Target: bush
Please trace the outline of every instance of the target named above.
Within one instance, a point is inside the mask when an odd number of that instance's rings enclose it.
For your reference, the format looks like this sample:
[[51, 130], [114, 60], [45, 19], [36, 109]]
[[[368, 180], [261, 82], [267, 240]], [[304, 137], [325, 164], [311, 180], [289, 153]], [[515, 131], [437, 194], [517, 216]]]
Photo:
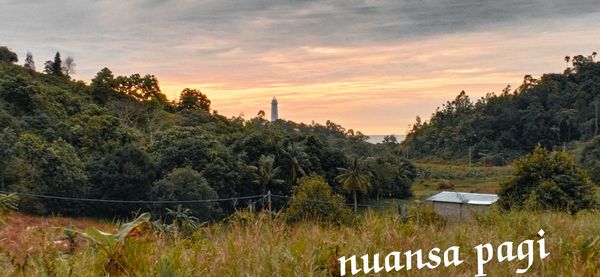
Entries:
[[500, 154], [488, 154], [490, 155], [486, 155], [480, 158], [479, 161], [485, 165], [500, 166], [505, 166], [507, 163], [506, 159]]
[[591, 179], [596, 185], [600, 185], [600, 136], [597, 136], [588, 142], [584, 143], [578, 160], [581, 165], [588, 170]]
[[413, 207], [408, 211], [408, 221], [414, 224], [419, 225], [426, 225], [430, 226], [443, 227], [447, 225], [447, 221], [436, 212], [435, 212], [431, 206], [419, 206]]
[[[218, 198], [218, 194], [213, 188], [209, 186], [202, 174], [188, 167], [184, 168], [177, 168], [173, 170], [162, 179], [154, 183], [152, 190], [152, 194], [156, 200], [163, 201], [186, 200], [201, 200], [214, 199]], [[206, 203], [194, 203], [184, 204], [182, 207], [190, 209], [192, 215], [202, 221], [211, 219], [215, 219], [221, 216], [221, 210], [217, 202], [208, 202]]]
[[447, 180], [441, 180], [438, 184], [438, 189], [443, 190], [453, 190], [455, 186], [454, 184]]
[[533, 153], [524, 157], [516, 162], [516, 169], [515, 176], [506, 183], [502, 184], [499, 203], [505, 209], [551, 210], [566, 211], [573, 213], [583, 209], [595, 207], [594, 191], [590, 180], [585, 171], [577, 167], [572, 157], [565, 152], [550, 152], [538, 146]]
[[323, 222], [328, 222], [338, 224], [345, 224], [351, 222], [351, 211], [346, 205], [343, 197], [333, 193], [331, 188], [323, 177], [315, 175], [302, 177], [299, 181], [299, 185], [294, 188], [293, 195], [289, 202], [289, 207], [285, 210], [284, 215], [285, 220], [291, 223], [297, 222], [305, 220]]

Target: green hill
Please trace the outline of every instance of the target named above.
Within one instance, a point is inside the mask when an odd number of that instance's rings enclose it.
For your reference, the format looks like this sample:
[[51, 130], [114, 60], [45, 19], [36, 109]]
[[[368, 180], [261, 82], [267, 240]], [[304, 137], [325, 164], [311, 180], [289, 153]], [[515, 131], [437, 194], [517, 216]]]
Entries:
[[412, 158], [438, 160], [456, 160], [467, 162], [471, 153], [471, 161], [500, 165], [532, 151], [538, 143], [546, 148], [561, 147], [572, 147], [577, 142], [587, 141], [598, 135], [598, 117], [600, 113], [600, 62], [594, 62], [595, 55], [586, 57], [580, 55], [572, 58], [572, 67], [567, 68], [563, 74], [545, 74], [538, 80], [527, 74], [521, 86], [513, 91], [509, 86], [500, 94], [491, 93], [475, 101], [471, 100], [464, 91], [435, 111], [428, 122], [421, 122], [419, 118], [402, 144], [402, 150]]
[[[364, 164], [384, 170], [372, 180], [372, 189], [359, 197], [364, 200], [384, 195], [391, 197], [409, 197], [411, 182], [416, 170], [394, 150], [396, 142], [374, 145], [366, 142], [366, 136], [328, 121], [326, 125], [297, 123], [289, 121], [269, 122], [261, 111], [255, 118], [227, 118], [210, 109], [210, 100], [198, 90], [185, 89], [177, 101], [169, 101], [161, 91], [157, 77], [150, 75], [114, 76], [108, 68], [101, 69], [90, 84], [70, 79], [59, 56], [46, 63], [45, 74], [13, 63], [18, 59], [5, 47], [0, 47], [4, 57], [0, 63], [0, 185], [2, 191], [52, 196], [109, 200], [100, 202], [22, 196], [20, 210], [41, 214], [56, 213], [77, 215], [110, 216], [129, 215], [131, 211], [142, 209], [161, 212], [166, 208], [175, 208], [175, 204], [127, 203], [141, 200], [164, 201], [210, 199], [231, 199], [214, 203], [186, 203], [200, 219], [218, 219], [237, 209], [252, 204], [260, 208], [264, 203], [261, 197], [246, 199], [237, 198], [264, 194], [266, 189], [275, 194], [290, 195], [297, 178], [303, 175], [316, 174], [324, 176], [335, 192], [347, 194], [335, 180], [340, 168], [348, 167], [354, 157], [362, 158]], [[264, 166], [263, 161], [274, 160], [271, 178], [285, 180], [283, 184], [255, 184]], [[279, 206], [284, 204], [283, 200], [273, 204]]]

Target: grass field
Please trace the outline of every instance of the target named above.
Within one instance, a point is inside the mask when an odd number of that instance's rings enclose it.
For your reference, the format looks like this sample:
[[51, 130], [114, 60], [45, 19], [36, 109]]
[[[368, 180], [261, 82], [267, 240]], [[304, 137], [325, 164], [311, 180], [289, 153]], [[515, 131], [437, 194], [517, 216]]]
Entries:
[[[600, 213], [585, 213], [574, 216], [556, 213], [529, 213], [493, 214], [475, 223], [440, 226], [436, 224], [403, 223], [392, 213], [365, 213], [354, 225], [341, 227], [306, 223], [290, 226], [278, 220], [269, 220], [264, 214], [228, 223], [215, 224], [203, 229], [190, 238], [160, 236], [150, 233], [128, 240], [120, 257], [124, 268], [123, 275], [140, 276], [334, 276], [339, 269], [336, 257], [370, 254], [423, 249], [425, 253], [433, 247], [445, 248], [456, 245], [462, 249], [460, 258], [466, 262], [456, 267], [400, 271], [400, 275], [423, 276], [474, 276], [476, 271], [474, 245], [490, 242], [497, 247], [502, 241], [514, 241], [515, 245], [526, 239], [536, 239], [536, 233], [541, 229], [545, 230], [546, 248], [550, 256], [541, 261], [537, 257], [529, 270], [530, 276], [592, 276], [600, 271]], [[50, 226], [64, 226], [69, 220], [57, 218], [35, 218], [14, 214], [8, 218], [1, 234], [2, 248], [0, 255], [0, 276], [105, 276], [106, 255], [81, 242], [72, 254], [66, 254], [64, 246], [54, 245], [52, 241], [61, 231]], [[484, 267], [489, 276], [503, 276], [514, 275], [517, 267], [524, 267], [524, 262], [508, 262], [500, 263], [493, 261]], [[108, 224], [104, 230], [114, 232], [115, 226]], [[72, 221], [78, 225], [92, 224], [84, 221]]]
[[[403, 270], [388, 276], [475, 276], [477, 268], [474, 246], [489, 242], [496, 247], [504, 241], [513, 241], [516, 245], [527, 239], [538, 240], [537, 233], [542, 228], [545, 232], [545, 246], [550, 255], [542, 261], [537, 255], [526, 276], [595, 276], [600, 270], [600, 212], [583, 212], [573, 216], [563, 213], [525, 212], [502, 213], [495, 211], [472, 222], [447, 225], [435, 220], [428, 220], [426, 208], [414, 212], [414, 218], [407, 222], [400, 219], [395, 209], [373, 211], [364, 209], [352, 225], [340, 226], [305, 223], [289, 225], [277, 218], [272, 219], [265, 213], [241, 212], [229, 220], [202, 228], [191, 236], [160, 234], [149, 229], [138, 236], [127, 239], [121, 253], [116, 256], [122, 266], [122, 271], [114, 275], [147, 276], [336, 276], [339, 272], [337, 257], [380, 253], [383, 257], [393, 251], [423, 250], [425, 256], [432, 247], [444, 249], [453, 246], [460, 246], [463, 263], [457, 267]], [[38, 217], [14, 213], [4, 217], [0, 230], [0, 276], [105, 276], [108, 260], [106, 254], [80, 239], [72, 252], [63, 242], [55, 243], [56, 238], [62, 236], [64, 227], [72, 222], [78, 229], [92, 225], [104, 231], [116, 232], [116, 224], [103, 222], [55, 217]], [[456, 190], [492, 192], [499, 187], [499, 182], [510, 176], [510, 168], [463, 168], [429, 164], [418, 166], [431, 168], [431, 177], [415, 185], [416, 199], [437, 191], [437, 182], [445, 180], [454, 184]], [[498, 262], [494, 259], [484, 266], [488, 276], [513, 276], [517, 268], [526, 267], [524, 261]]]

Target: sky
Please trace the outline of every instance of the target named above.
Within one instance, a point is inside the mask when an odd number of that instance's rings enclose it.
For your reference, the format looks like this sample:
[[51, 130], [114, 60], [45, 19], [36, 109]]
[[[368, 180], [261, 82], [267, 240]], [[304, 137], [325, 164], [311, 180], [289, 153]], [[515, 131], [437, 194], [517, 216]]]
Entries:
[[262, 109], [269, 115], [272, 96], [278, 97], [280, 118], [307, 123], [331, 120], [349, 129], [359, 130], [366, 134], [405, 134], [417, 115], [427, 120], [435, 109], [465, 90], [474, 100], [490, 92], [499, 92], [508, 85], [516, 88], [527, 73], [537, 77], [544, 73], [561, 72], [567, 67], [563, 57], [600, 51], [600, 6], [596, 0], [530, 0], [526, 1], [506, 0], [338, 0], [328, 1], [286, 0], [201, 1], [183, 0], [58, 0], [52, 1], [0, 0], [0, 45], [6, 45], [18, 54], [22, 63], [28, 50], [32, 53], [38, 69], [59, 50], [63, 57], [72, 56], [77, 64], [74, 78], [88, 82], [102, 67], [108, 67], [117, 75], [152, 74], [158, 77], [163, 92], [171, 99], [176, 99], [184, 87], [199, 89], [211, 99], [213, 109], [226, 116], [254, 117]]

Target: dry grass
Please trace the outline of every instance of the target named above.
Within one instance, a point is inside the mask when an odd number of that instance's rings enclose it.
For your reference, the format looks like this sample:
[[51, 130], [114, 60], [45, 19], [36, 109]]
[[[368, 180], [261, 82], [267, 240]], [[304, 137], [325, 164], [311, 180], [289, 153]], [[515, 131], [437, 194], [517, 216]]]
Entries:
[[[476, 268], [473, 247], [480, 243], [490, 242], [497, 245], [504, 241], [520, 242], [526, 239], [533, 239], [540, 228], [546, 230], [546, 243], [550, 256], [542, 261], [536, 260], [529, 272], [539, 276], [592, 276], [600, 271], [600, 243], [590, 244], [600, 233], [600, 213], [582, 213], [576, 216], [559, 213], [531, 213], [525, 212], [505, 214], [493, 213], [477, 222], [444, 226], [400, 222], [392, 211], [380, 213], [367, 213], [361, 216], [355, 225], [340, 227], [310, 223], [288, 225], [277, 219], [270, 220], [264, 215], [243, 216], [246, 220], [211, 225], [199, 231], [191, 238], [147, 236], [130, 240], [127, 244], [123, 256], [129, 275], [142, 276], [332, 276], [338, 271], [337, 256], [358, 255], [422, 249], [426, 251], [433, 247], [445, 248], [456, 245], [461, 247], [461, 257], [466, 262], [458, 267], [414, 270], [409, 271], [411, 276], [474, 276]], [[89, 246], [83, 244], [71, 255], [65, 254], [50, 242], [57, 233], [52, 226], [65, 226], [71, 220], [60, 218], [37, 218], [13, 213], [7, 220], [7, 224], [0, 228], [4, 244], [13, 244], [17, 248], [3, 249], [0, 254], [0, 275], [47, 276], [103, 276], [104, 256]], [[485, 270], [495, 276], [513, 275], [520, 262], [506, 263], [489, 263]], [[73, 221], [78, 226], [95, 225], [106, 230], [115, 227], [91, 221]], [[408, 275], [406, 271], [399, 275]]]

